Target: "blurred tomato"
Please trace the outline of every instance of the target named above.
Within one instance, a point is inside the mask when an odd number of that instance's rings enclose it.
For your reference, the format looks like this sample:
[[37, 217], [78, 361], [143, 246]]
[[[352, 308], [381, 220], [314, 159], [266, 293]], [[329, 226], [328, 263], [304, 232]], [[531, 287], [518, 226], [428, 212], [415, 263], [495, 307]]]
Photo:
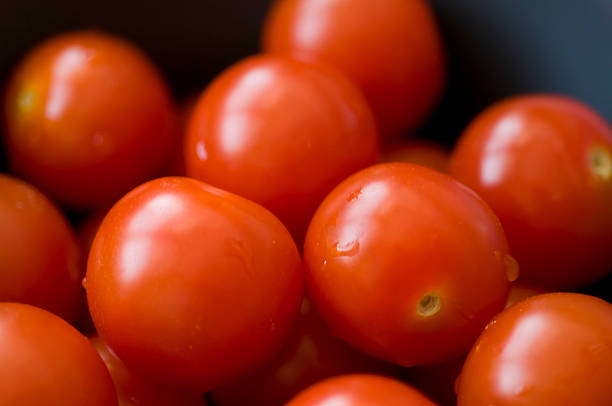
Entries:
[[434, 16], [427, 2], [423, 0], [278, 0], [273, 7], [265, 23], [262, 44], [265, 52], [287, 55], [303, 60], [328, 63], [344, 72], [360, 86], [373, 110], [383, 135], [389, 137], [413, 130], [426, 118], [435, 106], [442, 93], [445, 80], [445, 54]]
[[529, 95], [510, 99], [499, 103], [486, 110], [475, 119], [462, 136], [452, 157], [451, 172], [456, 178], [475, 190], [493, 209], [499, 217], [507, 234], [512, 253], [521, 265], [521, 281], [536, 286], [560, 289], [574, 289], [595, 281], [612, 270], [612, 128], [591, 109], [577, 101], [562, 96], [544, 95]]
[[427, 141], [409, 141], [407, 142], [399, 142], [388, 146], [383, 153], [380, 160], [381, 163], [390, 162], [403, 162], [416, 164], [445, 173], [449, 172], [450, 160], [450, 152], [440, 145]]
[[281, 406], [298, 393], [314, 383], [333, 376], [354, 373], [376, 372], [380, 373], [391, 372], [391, 367], [356, 351], [341, 341], [333, 337], [314, 311], [309, 300], [304, 298], [301, 309], [301, 316], [293, 333], [273, 360], [250, 375], [232, 383], [215, 389], [212, 393], [216, 406]]
[[87, 295], [93, 321], [100, 335], [130, 369], [156, 382], [202, 392], [249, 372], [272, 357], [289, 335], [302, 300], [302, 266], [296, 246], [282, 223], [260, 205], [192, 179], [176, 177], [153, 180], [131, 191], [112, 208], [103, 221], [90, 250], [87, 273]]
[[334, 334], [366, 353], [405, 366], [442, 362], [461, 355], [467, 351], [488, 321], [504, 307], [508, 290], [508, 279], [516, 276], [517, 264], [508, 254], [507, 244], [499, 221], [485, 203], [472, 192], [448, 176], [414, 164], [396, 163], [377, 165], [353, 175], [338, 186], [320, 206], [309, 227], [304, 250], [307, 286], [313, 303]]
[[490, 323], [472, 349], [465, 364], [458, 382], [458, 406], [516, 405], [603, 406], [612, 405], [612, 309], [612, 305], [595, 297], [570, 293], [552, 293], [529, 298], [505, 310]]
[[10, 167], [62, 203], [75, 208], [90, 208], [110, 203], [141, 182], [154, 175], [164, 164], [172, 144], [177, 141], [170, 95], [158, 71], [141, 51], [121, 39], [95, 32], [78, 32], [58, 36], [48, 40], [30, 52], [17, 68], [8, 86], [4, 101], [5, 142]]
[[0, 174], [0, 302], [18, 302], [30, 304], [43, 308], [56, 314], [70, 322], [75, 322], [83, 296], [81, 281], [84, 273], [82, 259], [72, 230], [61, 212], [36, 188], [16, 178]]
[[0, 303], [0, 406], [31, 406], [35, 405], [56, 406], [116, 406], [117, 402], [113, 383], [103, 363], [85, 337], [64, 321], [52, 314], [41, 309], [27, 305], [12, 303]]
[[115, 386], [119, 403], [119, 406], [204, 406], [205, 402], [200, 394], [194, 394], [186, 393], [157, 385], [141, 378], [128, 369], [124, 364], [104, 342], [98, 337], [92, 337], [90, 341], [106, 365], [110, 373]]
[[324, 67], [277, 57], [258, 56], [239, 63], [220, 75], [204, 93], [194, 111], [189, 128], [185, 154], [187, 169], [189, 175], [262, 204], [280, 218], [292, 233], [300, 246], [308, 224], [316, 208], [330, 190], [350, 174], [375, 162], [378, 151], [375, 124], [371, 113], [359, 90], [339, 73]]
[[302, 392], [287, 404], [287, 406], [373, 406], [436, 406], [418, 391], [403, 383], [386, 377], [373, 375], [346, 375], [329, 379], [316, 384]]

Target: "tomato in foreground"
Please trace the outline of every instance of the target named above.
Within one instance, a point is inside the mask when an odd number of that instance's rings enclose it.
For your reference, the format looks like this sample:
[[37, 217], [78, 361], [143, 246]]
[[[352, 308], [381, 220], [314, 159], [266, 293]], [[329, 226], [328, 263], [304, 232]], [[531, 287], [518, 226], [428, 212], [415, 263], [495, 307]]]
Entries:
[[300, 317], [294, 331], [281, 350], [267, 365], [244, 378], [213, 390], [212, 396], [217, 406], [282, 406], [295, 395], [309, 386], [329, 377], [353, 373], [385, 373], [392, 372], [390, 366], [356, 351], [343, 342], [331, 336], [329, 331], [314, 311], [309, 300], [305, 298], [302, 304]]
[[206, 406], [201, 394], [186, 393], [161, 386], [150, 382], [133, 373], [125, 365], [103, 341], [98, 337], [92, 337], [90, 341], [106, 365], [114, 383], [119, 403], [119, 406]]
[[83, 275], [82, 260], [73, 232], [63, 214], [34, 186], [11, 176], [0, 174], [0, 302], [16, 302], [25, 303], [40, 307], [54, 313], [70, 322], [75, 322], [83, 297], [81, 281]]
[[494, 210], [502, 222], [513, 254], [521, 265], [521, 282], [556, 289], [576, 289], [597, 280], [612, 269], [612, 127], [591, 109], [576, 100], [554, 95], [528, 95], [505, 100], [487, 109], [472, 122], [460, 139], [452, 157], [451, 174], [477, 192]]
[[174, 114], [169, 92], [160, 74], [147, 57], [137, 48], [121, 39], [97, 32], [75, 32], [51, 38], [32, 50], [17, 68], [8, 85], [3, 107], [5, 131], [4, 138], [9, 165], [13, 170], [65, 205], [79, 209], [91, 208], [111, 203], [133, 187], [156, 174], [165, 162], [168, 150], [176, 140]]
[[449, 173], [450, 161], [450, 152], [440, 145], [428, 141], [416, 141], [400, 142], [387, 146], [381, 157], [380, 162], [405, 162], [419, 165], [445, 173]]
[[374, 375], [347, 375], [328, 379], [318, 383], [305, 390], [289, 402], [287, 406], [374, 406], [435, 406], [435, 404], [411, 387], [399, 381], [386, 377]]
[[460, 356], [467, 351], [488, 321], [504, 307], [508, 290], [508, 280], [516, 278], [518, 270], [516, 262], [509, 256], [507, 244], [499, 221], [485, 203], [471, 191], [448, 176], [420, 166], [404, 163], [377, 165], [355, 174], [336, 187], [318, 209], [308, 230], [304, 251], [307, 286], [313, 303], [334, 334], [366, 353], [405, 366], [442, 362]]
[[273, 357], [289, 334], [301, 303], [303, 286], [302, 265], [296, 246], [286, 228], [269, 212], [255, 203], [189, 178], [170, 177], [153, 180], [131, 191], [112, 208], [103, 221], [94, 240], [89, 256], [86, 283], [88, 303], [95, 326], [101, 337], [125, 364], [136, 373], [163, 384], [203, 392], [248, 372]]
[[29, 305], [13, 303], [0, 303], [0, 405], [21, 406], [43, 405], [48, 406], [116, 406], [117, 402], [112, 380], [101, 359], [85, 337], [63, 320], [46, 311]]
[[313, 213], [329, 191], [350, 174], [374, 163], [378, 152], [376, 127], [370, 109], [357, 88], [339, 73], [328, 68], [278, 57], [258, 56], [241, 62], [221, 74], [205, 91], [198, 102], [189, 125], [185, 154], [188, 175], [247, 198], [261, 204], [278, 216], [292, 233], [300, 246]]
[[566, 406], [607, 406], [612, 404], [612, 305], [595, 297], [571, 293], [552, 293], [532, 297], [509, 308], [495, 318], [476, 342], [465, 364], [458, 382], [458, 406], [520, 406], [524, 405], [543, 406], [553, 405]]
[[427, 2], [422, 0], [278, 0], [273, 7], [265, 23], [262, 43], [264, 52], [286, 55], [302, 60], [327, 63], [338, 68], [358, 84], [372, 107], [383, 135], [388, 138], [413, 130], [426, 119], [437, 103], [442, 93], [445, 82], [445, 54], [435, 18]]

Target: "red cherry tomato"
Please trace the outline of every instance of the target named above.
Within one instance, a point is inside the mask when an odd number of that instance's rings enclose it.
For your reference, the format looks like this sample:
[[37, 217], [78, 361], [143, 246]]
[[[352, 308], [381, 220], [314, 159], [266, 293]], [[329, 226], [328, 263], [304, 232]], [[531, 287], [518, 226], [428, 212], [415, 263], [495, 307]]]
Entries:
[[508, 254], [507, 244], [499, 221], [485, 203], [472, 192], [448, 176], [420, 166], [402, 163], [378, 165], [359, 172], [340, 184], [324, 201], [313, 218], [306, 237], [304, 258], [307, 269], [307, 284], [312, 301], [334, 334], [367, 353], [404, 366], [442, 362], [466, 352], [487, 322], [504, 307], [508, 289], [508, 275], [516, 274], [516, 263]]
[[514, 98], [501, 102], [486, 110], [474, 120], [462, 136], [452, 158], [451, 174], [472, 188], [489, 203], [502, 222], [513, 254], [521, 265], [521, 280], [532, 285], [561, 289], [577, 288], [599, 279], [612, 269], [612, 128], [592, 110], [577, 101], [560, 96], [533, 95]]
[[44, 310], [28, 305], [12, 303], [0, 303], [0, 405], [21, 406], [43, 405], [48, 406], [116, 406], [117, 402], [113, 383], [103, 363], [85, 337], [63, 320]]
[[375, 162], [378, 150], [375, 123], [367, 104], [358, 90], [343, 76], [328, 68], [277, 57], [260, 56], [245, 60], [222, 74], [203, 94], [193, 114], [188, 132], [185, 154], [187, 169], [189, 175], [262, 204], [280, 218], [300, 243], [316, 207], [333, 187], [350, 174]]
[[287, 404], [287, 406], [394, 406], [435, 406], [435, 404], [411, 387], [401, 382], [386, 377], [373, 375], [347, 375], [328, 379], [316, 384], [302, 392]]
[[383, 135], [390, 137], [414, 129], [425, 119], [435, 106], [443, 90], [445, 79], [445, 56], [439, 32], [432, 11], [425, 0], [279, 0], [272, 9], [264, 26], [263, 39], [263, 50], [270, 53], [288, 55], [302, 60], [328, 63], [344, 72], [361, 87], [374, 112]]
[[169, 93], [159, 73], [146, 56], [133, 46], [120, 39], [95, 32], [77, 32], [52, 38], [34, 49], [19, 65], [9, 84], [4, 102], [5, 142], [9, 163], [12, 169], [66, 205], [77, 208], [89, 208], [111, 203], [133, 187], [155, 174], [163, 165], [170, 147], [177, 139], [175, 132], [174, 119]]
[[450, 159], [450, 152], [441, 146], [432, 142], [424, 141], [411, 141], [409, 142], [403, 142], [392, 145], [387, 148], [382, 155], [380, 161], [381, 163], [390, 162], [403, 162], [416, 164], [445, 173], [449, 173]]
[[74, 322], [83, 298], [81, 283], [83, 275], [83, 262], [71, 228], [59, 210], [36, 188], [22, 181], [7, 175], [0, 175], [0, 302], [17, 302], [30, 304], [43, 308], [56, 314], [70, 322]]
[[87, 274], [87, 295], [93, 321], [100, 335], [130, 369], [157, 382], [202, 392], [250, 371], [270, 358], [288, 336], [302, 299], [302, 266], [296, 246], [284, 226], [270, 213], [255, 203], [189, 178], [161, 178], [140, 186], [121, 199], [108, 213], [98, 231], [89, 255]]
[[332, 337], [329, 331], [315, 313], [308, 298], [303, 300], [301, 311], [301, 316], [294, 331], [281, 350], [272, 361], [252, 374], [230, 384], [215, 389], [212, 393], [216, 406], [283, 406], [291, 398], [314, 383], [333, 376], [354, 373], [382, 373], [392, 371], [389, 366], [368, 357], [356, 351], [341, 341]]
[[100, 337], [92, 337], [90, 341], [106, 365], [110, 373], [115, 386], [120, 406], [204, 406], [205, 404], [201, 394], [194, 394], [182, 392], [154, 384], [136, 375], [125, 366], [124, 364], [104, 342]]
[[557, 405], [562, 406], [612, 406], [612, 305], [595, 297], [570, 293], [553, 293], [533, 297], [510, 307], [493, 320], [475, 344], [466, 362], [458, 382], [458, 406], [487, 406], [491, 405], [510, 406], [528, 405], [539, 406]]

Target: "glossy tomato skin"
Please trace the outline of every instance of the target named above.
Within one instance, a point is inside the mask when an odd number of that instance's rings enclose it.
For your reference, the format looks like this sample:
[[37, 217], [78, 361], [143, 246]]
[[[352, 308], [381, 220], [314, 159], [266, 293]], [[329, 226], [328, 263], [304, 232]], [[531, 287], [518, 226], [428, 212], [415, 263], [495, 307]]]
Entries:
[[344, 375], [317, 383], [299, 394], [286, 405], [289, 406], [324, 406], [336, 404], [346, 406], [435, 406], [435, 404], [411, 387], [399, 381], [387, 377], [374, 375]]
[[471, 191], [446, 175], [412, 164], [394, 163], [374, 166], [352, 176], [335, 188], [318, 209], [308, 230], [304, 251], [308, 289], [311, 299], [333, 333], [364, 352], [403, 366], [442, 362], [466, 352], [490, 318], [503, 309], [508, 291], [507, 272], [516, 273], [516, 264], [508, 254], [507, 244], [499, 221], [485, 203]]
[[16, 69], [8, 85], [3, 107], [5, 134], [4, 138], [9, 164], [12, 170], [29, 180], [63, 204], [78, 209], [87, 209], [111, 203], [136, 185], [155, 175], [161, 168], [173, 143], [177, 141], [175, 119], [169, 92], [160, 74], [148, 58], [132, 45], [120, 39], [98, 32], [75, 32], [51, 38], [32, 50]]
[[117, 394], [119, 406], [138, 406], [142, 405], [151, 406], [206, 406], [201, 394], [195, 394], [187, 393], [163, 387], [148, 381], [130, 371], [125, 365], [104, 342], [100, 337], [91, 337], [90, 341], [104, 362], [112, 378]]
[[595, 297], [571, 293], [551, 293], [530, 298], [515, 305], [504, 311], [493, 320], [477, 341], [468, 357], [458, 382], [458, 406], [498, 405], [503, 406], [525, 405], [600, 406], [612, 404], [612, 305]]
[[374, 112], [383, 135], [387, 138], [415, 129], [429, 114], [440, 98], [445, 82], [445, 52], [433, 14], [425, 0], [278, 0], [273, 7], [265, 24], [262, 43], [265, 52], [292, 56], [301, 60], [327, 63], [338, 68], [358, 84], [364, 93]]
[[432, 142], [426, 141], [420, 141], [415, 140], [411, 141], [401, 141], [387, 146], [383, 152], [379, 160], [380, 163], [391, 162], [403, 162], [416, 164], [422, 166], [444, 173], [448, 173], [450, 168], [450, 152], [442, 146]]
[[185, 154], [188, 175], [237, 194], [259, 203], [279, 217], [292, 233], [300, 246], [312, 214], [328, 192], [342, 180], [354, 172], [375, 163], [378, 151], [376, 127], [370, 110], [358, 89], [342, 75], [329, 68], [278, 57], [258, 56], [243, 61], [232, 67], [215, 80], [202, 95], [192, 116], [187, 135]]
[[462, 136], [452, 156], [451, 174], [475, 190], [494, 210], [502, 222], [513, 254], [521, 265], [521, 279], [524, 283], [555, 289], [576, 289], [600, 278], [612, 269], [612, 257], [609, 250], [612, 245], [612, 128], [591, 109], [579, 102], [565, 97], [552, 95], [527, 95], [502, 101], [481, 113], [470, 125]]
[[245, 373], [264, 362], [276, 352], [289, 334], [302, 299], [303, 279], [301, 261], [296, 247], [285, 227], [269, 212], [257, 204], [189, 178], [170, 177], [157, 179], [138, 187], [123, 198], [109, 211], [97, 233], [89, 255], [87, 274], [87, 297], [93, 321], [100, 335], [128, 367], [141, 375], [166, 385], [202, 392]]
[[355, 373], [394, 373], [392, 366], [373, 359], [353, 349], [339, 339], [333, 337], [328, 329], [314, 311], [309, 300], [305, 298], [302, 304], [300, 317], [293, 332], [280, 351], [267, 365], [248, 376], [213, 390], [212, 395], [216, 406], [282, 406], [299, 392], [315, 383], [333, 376]]
[[50, 406], [117, 406], [117, 401], [112, 381], [103, 363], [85, 337], [63, 320], [44, 310], [29, 305], [5, 302], [0, 304], [0, 330], [2, 341], [0, 348], [0, 405], [15, 406], [45, 405]]
[[16, 302], [25, 303], [40, 307], [56, 314], [70, 322], [75, 322], [83, 297], [81, 282], [83, 275], [83, 262], [73, 231], [61, 212], [34, 186], [11, 176], [0, 174], [0, 302]]

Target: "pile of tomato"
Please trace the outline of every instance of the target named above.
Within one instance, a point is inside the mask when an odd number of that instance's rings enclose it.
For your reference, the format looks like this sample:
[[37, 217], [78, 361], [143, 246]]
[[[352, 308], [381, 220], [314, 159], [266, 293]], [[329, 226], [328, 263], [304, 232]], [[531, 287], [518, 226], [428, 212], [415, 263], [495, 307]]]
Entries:
[[167, 83], [149, 58], [125, 39], [94, 31], [73, 32], [46, 39], [26, 55], [7, 82], [2, 105], [2, 140], [9, 173], [0, 174], [0, 406], [235, 405], [297, 406], [442, 405], [477, 406], [573, 405], [612, 406], [612, 303], [578, 291], [603, 279], [612, 269], [612, 126], [584, 103], [562, 95], [527, 94], [500, 101], [481, 112], [459, 136], [453, 151], [413, 137], [444, 94], [447, 67], [445, 49], [432, 10], [424, 0], [277, 0], [262, 30], [262, 51], [225, 69], [199, 96], [176, 107]]

